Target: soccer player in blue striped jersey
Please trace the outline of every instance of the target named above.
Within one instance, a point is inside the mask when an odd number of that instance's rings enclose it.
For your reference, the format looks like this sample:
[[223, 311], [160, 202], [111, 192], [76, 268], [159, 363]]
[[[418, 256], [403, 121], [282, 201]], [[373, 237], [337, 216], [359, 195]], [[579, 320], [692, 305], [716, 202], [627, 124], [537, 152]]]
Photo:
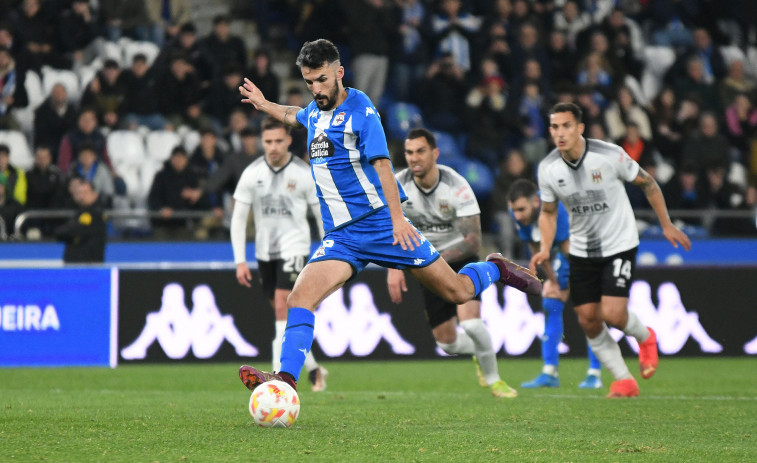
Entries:
[[405, 269], [425, 286], [449, 302], [461, 304], [470, 300], [494, 282], [499, 281], [531, 294], [539, 294], [542, 288], [541, 281], [527, 270], [509, 261], [497, 253], [487, 256], [487, 261], [470, 263], [456, 274], [434, 248], [404, 216], [400, 203], [407, 198], [394, 175], [385, 135], [377, 111], [368, 97], [357, 89], [343, 87], [344, 72], [337, 48], [325, 39], [304, 43], [296, 62], [305, 82], [314, 99], [306, 108], [280, 105], [267, 100], [260, 90], [247, 78], [239, 89], [244, 101], [291, 127], [306, 127], [308, 132], [308, 152], [325, 231], [324, 239], [298, 277], [287, 301], [288, 315], [281, 355], [281, 371], [270, 373], [245, 365], [240, 368], [238, 375], [247, 388], [252, 389], [263, 382], [279, 378], [295, 387], [306, 356], [313, 342], [314, 312], [321, 302], [371, 262], [389, 268]]
[[[558, 348], [563, 336], [563, 310], [569, 294], [569, 262], [567, 258], [569, 246], [569, 216], [563, 205], [558, 202], [557, 223], [554, 242], [552, 261], [543, 263], [542, 267], [547, 277], [543, 285], [542, 302], [545, 320], [545, 328], [541, 341], [543, 364], [542, 373], [532, 380], [524, 383], [520, 386], [526, 388], [556, 387], [560, 385], [558, 374], [559, 353]], [[532, 253], [538, 253], [541, 239], [538, 224], [538, 220], [541, 204], [537, 185], [529, 180], [521, 179], [513, 183], [508, 194], [508, 202], [511, 215], [515, 221], [518, 234], [521, 240], [528, 245]], [[601, 376], [601, 365], [588, 344], [589, 367], [586, 378], [579, 384], [579, 388], [597, 389], [602, 387]]]

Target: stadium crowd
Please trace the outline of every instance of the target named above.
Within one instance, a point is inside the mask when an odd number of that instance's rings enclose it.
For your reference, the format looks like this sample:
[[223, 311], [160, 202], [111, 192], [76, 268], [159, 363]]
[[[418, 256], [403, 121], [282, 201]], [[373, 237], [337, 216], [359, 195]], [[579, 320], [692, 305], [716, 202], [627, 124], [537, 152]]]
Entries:
[[[192, 230], [221, 229], [230, 209], [230, 194], [245, 167], [260, 154], [259, 125], [263, 115], [241, 102], [238, 85], [247, 76], [273, 101], [304, 107], [309, 99], [292, 58], [304, 41], [325, 38], [337, 43], [347, 70], [344, 84], [363, 90], [380, 108], [397, 169], [403, 165], [402, 141], [409, 128], [423, 126], [435, 131], [442, 151], [439, 162], [452, 166], [467, 178], [481, 201], [484, 230], [504, 233], [509, 229], [506, 193], [517, 178], [533, 179], [536, 165], [550, 149], [546, 110], [556, 102], [574, 101], [585, 110], [586, 136], [618, 143], [660, 182], [672, 215], [694, 234], [741, 235], [755, 234], [754, 216], [674, 215], [677, 210], [755, 211], [757, 198], [757, 2], [746, 0], [309, 0], [211, 1], [228, 9], [214, 17], [208, 34], [200, 34], [195, 20], [204, 4], [185, 0], [12, 0], [0, 2], [0, 214], [8, 235], [13, 235], [15, 217], [24, 210], [74, 208], [67, 186], [71, 178], [85, 178], [95, 187], [105, 207], [129, 211], [154, 210], [153, 223], [123, 220], [115, 232], [125, 236], [136, 229], [165, 238], [182, 237], [188, 223], [173, 217], [176, 211], [208, 211], [208, 218]], [[305, 132], [294, 132], [293, 153], [306, 159]], [[628, 186], [635, 210], [650, 208], [642, 193]], [[235, 29], [255, 32], [256, 40], [233, 33]], [[34, 229], [46, 236], [52, 229], [42, 226]]]

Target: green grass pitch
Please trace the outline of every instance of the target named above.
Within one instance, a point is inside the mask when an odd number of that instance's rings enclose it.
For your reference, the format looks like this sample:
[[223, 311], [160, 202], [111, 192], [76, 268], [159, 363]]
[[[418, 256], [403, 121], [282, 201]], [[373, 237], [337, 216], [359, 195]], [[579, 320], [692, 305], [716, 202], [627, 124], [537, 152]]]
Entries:
[[[496, 399], [477, 385], [471, 360], [325, 362], [330, 374], [327, 392], [312, 393], [303, 377], [300, 394], [302, 405], [300, 417], [292, 429], [269, 429], [255, 426], [247, 410], [249, 394], [236, 377], [238, 365], [214, 364], [122, 366], [116, 369], [0, 369], [0, 462], [301, 462], [305, 461], [342, 462], [416, 461], [420, 462], [567, 461], [757, 462], [757, 360], [748, 358], [663, 358], [657, 374], [651, 380], [640, 380], [641, 397], [633, 399], [604, 399], [611, 376], [605, 371], [603, 390], [577, 390], [587, 363], [581, 360], [562, 360], [560, 389], [525, 390], [517, 386], [535, 375], [541, 366], [537, 360], [499, 360], [502, 377], [521, 392], [517, 399]], [[635, 361], [628, 361], [633, 373], [639, 368]]]

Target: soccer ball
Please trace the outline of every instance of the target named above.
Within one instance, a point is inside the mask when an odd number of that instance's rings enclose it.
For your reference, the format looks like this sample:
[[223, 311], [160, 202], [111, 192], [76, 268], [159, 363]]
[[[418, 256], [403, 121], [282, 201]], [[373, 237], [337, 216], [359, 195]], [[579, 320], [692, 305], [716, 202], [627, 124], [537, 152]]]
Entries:
[[282, 381], [274, 380], [272, 381], [264, 382], [253, 390], [249, 403], [249, 411], [255, 423], [263, 427], [290, 427], [296, 420], [298, 416], [300, 408], [300, 403], [298, 395], [294, 388]]

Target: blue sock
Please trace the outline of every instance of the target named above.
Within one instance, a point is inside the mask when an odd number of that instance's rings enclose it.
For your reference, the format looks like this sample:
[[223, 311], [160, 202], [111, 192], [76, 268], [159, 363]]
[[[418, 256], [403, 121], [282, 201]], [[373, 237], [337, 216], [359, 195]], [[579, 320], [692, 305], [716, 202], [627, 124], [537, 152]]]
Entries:
[[287, 326], [285, 331], [281, 349], [281, 371], [289, 374], [297, 381], [305, 361], [306, 354], [310, 351], [312, 345], [314, 334], [314, 324], [315, 318], [313, 313], [308, 310], [303, 308], [296, 307], [288, 309]]
[[473, 283], [475, 291], [475, 296], [477, 296], [484, 290], [493, 283], [499, 280], [500, 276], [499, 268], [494, 263], [488, 262], [476, 262], [465, 265], [458, 273], [469, 277]]
[[597, 370], [601, 369], [601, 363], [593, 352], [593, 351], [591, 347], [587, 342], [587, 352], [589, 360], [589, 368], [592, 369], [597, 369]]
[[543, 304], [545, 319], [545, 326], [544, 335], [542, 339], [542, 356], [545, 365], [552, 365], [557, 366], [559, 357], [558, 346], [562, 339], [563, 335], [563, 314], [564, 304], [561, 300], [553, 298], [543, 298]]

